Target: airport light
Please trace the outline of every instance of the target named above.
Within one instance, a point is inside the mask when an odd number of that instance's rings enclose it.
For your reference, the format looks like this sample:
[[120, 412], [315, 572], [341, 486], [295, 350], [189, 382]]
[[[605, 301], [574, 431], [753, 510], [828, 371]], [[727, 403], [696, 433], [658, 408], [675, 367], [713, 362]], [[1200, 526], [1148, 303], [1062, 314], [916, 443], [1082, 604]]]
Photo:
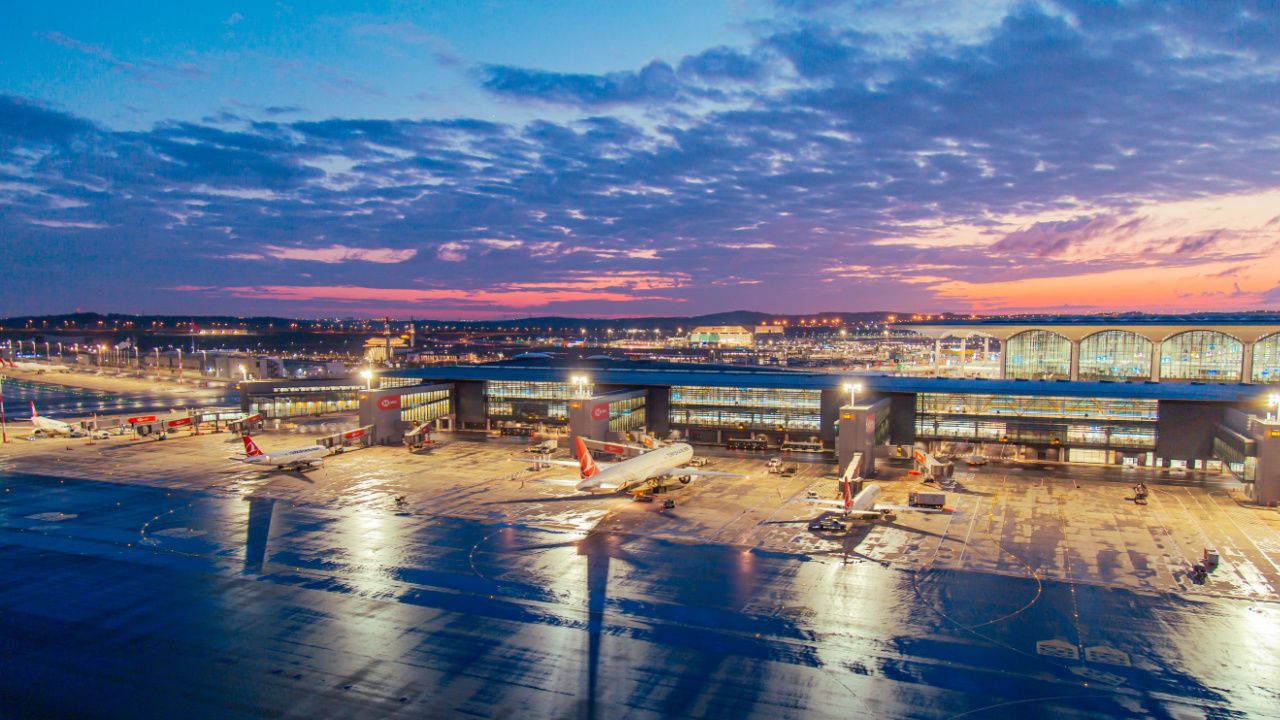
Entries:
[[570, 382], [576, 387], [576, 393], [578, 397], [586, 397], [586, 386], [588, 382], [587, 376], [583, 375], [574, 375], [570, 377]]
[[359, 374], [366, 382], [366, 389], [369, 390], [371, 389], [371, 380], [373, 376], [372, 369], [366, 368], [361, 370]]
[[1273, 393], [1268, 396], [1268, 408], [1276, 408], [1275, 412], [1269, 410], [1268, 415], [1268, 420], [1275, 419], [1280, 412], [1280, 393]]
[[851, 407], [856, 405], [856, 394], [862, 390], [862, 383], [847, 383], [842, 386], [845, 391], [850, 393], [850, 405]]
[[247, 374], [247, 370], [244, 364], [239, 364], [238, 369], [241, 373], [244, 381], [247, 381], [248, 377]]

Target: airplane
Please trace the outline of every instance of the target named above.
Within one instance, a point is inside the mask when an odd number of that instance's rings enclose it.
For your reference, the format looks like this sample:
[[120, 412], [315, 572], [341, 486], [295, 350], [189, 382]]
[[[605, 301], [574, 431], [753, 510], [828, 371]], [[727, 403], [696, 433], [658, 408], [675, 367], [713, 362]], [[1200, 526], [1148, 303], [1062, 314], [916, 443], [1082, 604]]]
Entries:
[[245, 457], [234, 456], [229, 458], [235, 460], [251, 464], [273, 465], [278, 469], [301, 467], [305, 466], [309, 467], [316, 464], [323, 466], [324, 459], [329, 453], [329, 449], [320, 445], [315, 445], [286, 450], [271, 454], [264, 453], [256, 444], [249, 435], [242, 435], [245, 451]]
[[744, 478], [744, 475], [684, 467], [693, 459], [693, 449], [689, 444], [677, 443], [615, 463], [597, 463], [581, 437], [575, 437], [575, 445], [579, 458], [578, 462], [555, 460], [540, 461], [541, 464], [550, 464], [580, 467], [579, 479], [548, 479], [543, 482], [572, 484], [579, 492], [602, 493], [643, 492], [646, 485], [660, 485], [662, 480], [675, 477], [682, 484], [687, 484], [694, 476]]
[[11, 360], [9, 359], [0, 359], [0, 364], [5, 364], [12, 369], [30, 372], [35, 372], [39, 374], [54, 372], [69, 373], [70, 369], [63, 365], [35, 363]]
[[33, 401], [31, 401], [31, 419], [33, 426], [33, 435], [39, 433], [49, 437], [59, 436], [80, 437], [85, 433], [83, 429], [65, 422], [45, 417], [39, 416]]
[[880, 520], [901, 511], [932, 513], [949, 512], [944, 508], [937, 508], [880, 504], [875, 502], [882, 492], [882, 488], [873, 482], [865, 487], [855, 495], [852, 494], [852, 485], [862, 479], [857, 473], [861, 464], [861, 454], [857, 452], [840, 480], [840, 484], [843, 495], [843, 500], [808, 499], [808, 503], [839, 510], [844, 518], [853, 519]]

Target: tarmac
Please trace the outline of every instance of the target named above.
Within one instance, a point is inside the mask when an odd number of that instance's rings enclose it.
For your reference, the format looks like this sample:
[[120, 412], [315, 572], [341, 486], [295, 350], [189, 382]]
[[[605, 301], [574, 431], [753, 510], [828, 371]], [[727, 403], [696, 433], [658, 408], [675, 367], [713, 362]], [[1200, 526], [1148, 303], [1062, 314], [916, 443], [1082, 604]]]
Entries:
[[[521, 442], [439, 433], [429, 448], [375, 447], [342, 452], [310, 472], [264, 470], [227, 459], [242, 449], [236, 436], [209, 434], [156, 440], [41, 439], [0, 446], [0, 608], [0, 653], [16, 671], [0, 679], [0, 697], [25, 716], [361, 717], [470, 715], [484, 717], [945, 717], [1277, 715], [1280, 668], [1280, 512], [1248, 506], [1229, 479], [1161, 481], [1127, 471], [993, 465], [958, 473], [946, 514], [899, 513], [889, 522], [856, 523], [849, 533], [813, 533], [811, 496], [837, 498], [834, 464], [801, 462], [791, 478], [766, 473], [768, 455], [709, 450], [709, 468], [748, 476], [697, 480], [669, 491], [673, 509], [620, 496], [583, 496], [542, 479], [572, 476], [572, 467], [537, 468]], [[882, 502], [903, 505], [918, 479], [882, 463]], [[267, 453], [314, 442], [294, 432], [264, 432], [255, 437]], [[1219, 552], [1220, 566], [1200, 585], [1186, 573], [1207, 546]], [[1128, 499], [1138, 478], [1154, 490], [1147, 506]]]

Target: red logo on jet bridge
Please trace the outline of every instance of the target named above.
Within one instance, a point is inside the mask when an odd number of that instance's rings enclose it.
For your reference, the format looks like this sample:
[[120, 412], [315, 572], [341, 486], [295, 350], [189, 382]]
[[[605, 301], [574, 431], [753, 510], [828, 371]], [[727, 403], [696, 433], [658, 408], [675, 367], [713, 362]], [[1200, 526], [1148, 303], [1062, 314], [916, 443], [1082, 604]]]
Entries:
[[608, 419], [609, 415], [608, 403], [601, 403], [593, 406], [591, 410], [591, 417], [595, 420], [603, 420]]
[[186, 426], [192, 424], [192, 418], [188, 417], [172, 420], [167, 422], [167, 426], [171, 428]]
[[401, 407], [401, 399], [399, 395], [390, 395], [378, 399], [376, 404], [379, 409], [384, 411], [400, 409]]
[[365, 435], [366, 431], [362, 428], [344, 433], [343, 436], [344, 439], [353, 439], [361, 437]]
[[612, 454], [621, 455], [625, 453], [625, 448], [620, 445], [606, 443], [602, 445], [603, 451]]
[[156, 421], [156, 416], [151, 415], [149, 416], [145, 416], [131, 417], [126, 420], [130, 424], [150, 423]]
[[914, 458], [916, 462], [922, 464], [926, 464], [925, 455], [921, 452], [916, 449], [913, 453]]

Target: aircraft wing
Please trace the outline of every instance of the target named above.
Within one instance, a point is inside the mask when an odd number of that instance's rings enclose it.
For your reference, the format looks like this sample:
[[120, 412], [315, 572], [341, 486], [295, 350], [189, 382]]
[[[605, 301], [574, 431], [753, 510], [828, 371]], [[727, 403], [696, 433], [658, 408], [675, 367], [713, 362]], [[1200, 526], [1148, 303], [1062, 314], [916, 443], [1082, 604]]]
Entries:
[[[521, 458], [511, 457], [509, 461], [522, 463], [527, 465], [531, 464], [538, 465], [555, 465], [569, 467], [580, 468], [580, 462], [572, 460], [559, 460], [531, 458]], [[597, 466], [602, 469], [610, 467], [616, 463], [596, 462]]]
[[821, 507], [825, 507], [834, 509], [843, 510], [846, 504], [842, 501], [829, 499], [822, 499], [806, 498], [804, 502]]
[[560, 477], [558, 478], [528, 478], [525, 482], [544, 484], [566, 487], [571, 487], [576, 488], [581, 481], [579, 478]]
[[[649, 448], [638, 445], [616, 442], [601, 441], [587, 438], [582, 438], [583, 443], [590, 449], [609, 453], [620, 454], [629, 453], [633, 456], [643, 454], [651, 450]], [[602, 463], [597, 462], [598, 465]]]
[[943, 513], [948, 511], [944, 508], [933, 508], [910, 506], [876, 504], [877, 514], [882, 511], [891, 512], [908, 512], [931, 513]]
[[687, 475], [697, 477], [721, 477], [744, 478], [749, 477], [748, 475], [707, 470], [695, 468], [686, 467], [671, 471], [671, 475]]

